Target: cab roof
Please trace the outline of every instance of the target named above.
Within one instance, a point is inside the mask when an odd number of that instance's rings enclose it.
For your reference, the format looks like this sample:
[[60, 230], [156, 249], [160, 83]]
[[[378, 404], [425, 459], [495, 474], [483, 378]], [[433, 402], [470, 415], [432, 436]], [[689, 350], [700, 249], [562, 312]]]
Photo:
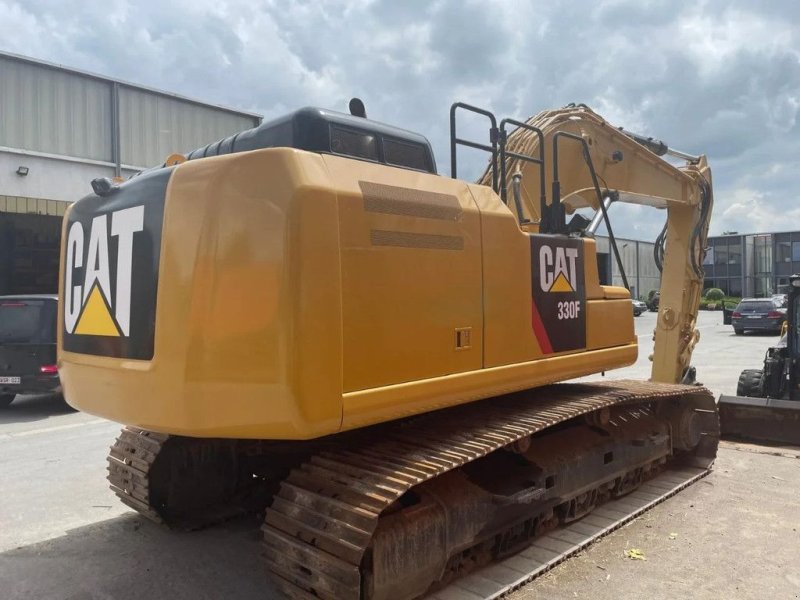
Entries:
[[243, 131], [193, 151], [186, 156], [188, 160], [275, 147], [289, 147], [315, 152], [335, 154], [368, 161], [433, 173], [437, 173], [434, 156], [429, 141], [420, 134], [366, 118], [315, 107], [305, 107], [251, 129]]

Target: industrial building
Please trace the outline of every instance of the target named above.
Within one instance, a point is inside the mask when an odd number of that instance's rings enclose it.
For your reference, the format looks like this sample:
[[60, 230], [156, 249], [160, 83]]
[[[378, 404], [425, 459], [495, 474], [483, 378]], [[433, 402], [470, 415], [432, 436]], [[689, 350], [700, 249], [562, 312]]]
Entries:
[[[704, 289], [719, 288], [730, 297], [767, 297], [773, 294], [788, 292], [790, 275], [800, 273], [800, 231], [741, 234], [736, 233], [709, 237], [706, 256], [703, 265], [705, 274]], [[655, 264], [653, 243], [618, 238], [617, 243], [633, 298], [646, 298], [649, 291], [660, 289], [660, 274]], [[597, 241], [599, 271], [601, 282], [621, 286], [623, 282], [607, 238], [598, 236]]]
[[763, 297], [778, 293], [787, 293], [789, 285], [789, 276], [800, 272], [800, 231], [750, 234], [729, 234], [709, 238], [709, 248], [704, 262], [705, 278], [704, 288], [721, 288], [727, 295], [741, 297]]
[[[0, 52], [0, 225], [0, 294], [21, 293], [49, 293], [56, 292], [62, 217], [68, 204], [89, 193], [91, 180], [98, 177], [127, 177], [143, 169], [160, 164], [173, 152], [186, 152], [261, 123], [261, 115], [213, 105], [162, 91], [13, 54]], [[659, 274], [653, 261], [653, 243], [618, 238], [618, 246], [633, 297], [646, 297], [649, 290], [658, 288]], [[606, 237], [597, 236], [600, 281], [607, 284], [624, 285]]]
[[67, 205], [90, 192], [90, 180], [99, 177], [127, 177], [145, 168], [160, 164], [172, 153], [189, 151], [234, 133], [261, 124], [261, 115], [209, 104], [170, 93], [13, 54], [0, 52], [0, 294], [56, 292], [61, 220]]
[[[620, 257], [627, 279], [632, 298], [647, 299], [649, 291], [660, 289], [660, 273], [657, 267], [654, 256], [654, 243], [630, 239], [623, 239], [616, 237], [616, 242]], [[598, 269], [601, 284], [609, 285], [624, 286], [624, 282], [612, 250], [608, 237], [602, 236], [596, 236]]]

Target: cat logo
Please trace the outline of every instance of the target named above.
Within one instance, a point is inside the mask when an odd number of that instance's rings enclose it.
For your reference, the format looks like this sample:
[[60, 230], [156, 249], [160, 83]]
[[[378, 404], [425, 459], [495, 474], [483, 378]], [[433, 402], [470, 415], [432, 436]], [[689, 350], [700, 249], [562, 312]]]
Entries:
[[548, 245], [541, 245], [539, 253], [539, 281], [542, 291], [551, 292], [574, 293], [578, 288], [576, 263], [579, 253], [577, 248], [573, 248], [560, 246], [552, 247]]
[[545, 235], [531, 235], [531, 290], [532, 294], [531, 321], [533, 332], [543, 355], [586, 348], [586, 301], [584, 267], [584, 241], [580, 239]]
[[[66, 246], [64, 301], [64, 323], [67, 334], [89, 336], [130, 337], [131, 305], [131, 290], [133, 251], [136, 233], [144, 230], [144, 206], [135, 206], [96, 216], [92, 219], [88, 234], [88, 253], [86, 247], [87, 236], [82, 223], [78, 221], [72, 222], [69, 228]], [[115, 275], [112, 288], [112, 268]], [[110, 255], [109, 248], [117, 251]]]

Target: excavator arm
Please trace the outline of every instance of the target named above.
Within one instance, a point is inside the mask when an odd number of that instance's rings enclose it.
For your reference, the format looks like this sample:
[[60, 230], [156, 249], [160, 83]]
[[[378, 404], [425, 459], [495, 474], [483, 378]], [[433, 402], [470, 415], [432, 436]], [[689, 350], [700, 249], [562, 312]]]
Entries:
[[[656, 243], [656, 260], [662, 273], [659, 312], [655, 333], [655, 346], [652, 358], [652, 380], [662, 382], [692, 381], [690, 363], [692, 351], [699, 338], [696, 322], [703, 281], [702, 268], [712, 204], [711, 172], [705, 156], [694, 157], [671, 151], [661, 142], [632, 135], [614, 127], [584, 105], [571, 105], [562, 109], [542, 112], [506, 136], [501, 133], [501, 172], [513, 175], [509, 179], [500, 178], [499, 191], [516, 214], [522, 228], [532, 233], [562, 233], [577, 229], [566, 226], [565, 215], [587, 206], [596, 210], [596, 220], [604, 218], [616, 253], [607, 210], [611, 200], [648, 206], [668, 211], [666, 223]], [[688, 160], [677, 167], [660, 156], [668, 152]], [[479, 181], [487, 186], [492, 180], [491, 166]]]

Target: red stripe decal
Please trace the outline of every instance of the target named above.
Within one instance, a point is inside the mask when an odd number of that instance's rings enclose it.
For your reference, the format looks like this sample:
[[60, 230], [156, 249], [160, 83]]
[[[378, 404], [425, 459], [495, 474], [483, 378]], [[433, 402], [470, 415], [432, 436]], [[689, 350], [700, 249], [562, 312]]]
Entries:
[[553, 349], [550, 340], [537, 308], [534, 300], [532, 300], [532, 327], [540, 347], [544, 354], [553, 354]]

